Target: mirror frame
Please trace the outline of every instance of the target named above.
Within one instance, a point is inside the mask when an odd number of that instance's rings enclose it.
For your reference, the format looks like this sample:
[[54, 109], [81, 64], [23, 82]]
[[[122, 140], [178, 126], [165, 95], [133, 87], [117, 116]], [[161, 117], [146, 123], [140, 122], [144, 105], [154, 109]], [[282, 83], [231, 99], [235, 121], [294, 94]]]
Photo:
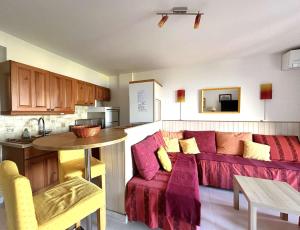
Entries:
[[[216, 114], [236, 114], [240, 113], [241, 101], [241, 87], [224, 87], [222, 88], [205, 88], [201, 89], [201, 113]], [[203, 101], [204, 97], [204, 93], [207, 91], [214, 91], [221, 90], [237, 90], [238, 92], [238, 111], [234, 112], [230, 111], [226, 112], [228, 111], [223, 112], [221, 111], [212, 112], [210, 111], [204, 111], [203, 105], [204, 105]]]

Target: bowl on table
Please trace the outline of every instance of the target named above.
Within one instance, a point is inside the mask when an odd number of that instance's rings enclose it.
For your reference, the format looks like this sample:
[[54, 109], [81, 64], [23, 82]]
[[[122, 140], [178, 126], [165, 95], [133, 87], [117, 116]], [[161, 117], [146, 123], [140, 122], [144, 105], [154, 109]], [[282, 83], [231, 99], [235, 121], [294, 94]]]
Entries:
[[89, 126], [80, 125], [76, 126], [73, 126], [71, 129], [74, 134], [78, 137], [81, 138], [85, 138], [97, 135], [100, 132], [101, 128], [100, 126]]

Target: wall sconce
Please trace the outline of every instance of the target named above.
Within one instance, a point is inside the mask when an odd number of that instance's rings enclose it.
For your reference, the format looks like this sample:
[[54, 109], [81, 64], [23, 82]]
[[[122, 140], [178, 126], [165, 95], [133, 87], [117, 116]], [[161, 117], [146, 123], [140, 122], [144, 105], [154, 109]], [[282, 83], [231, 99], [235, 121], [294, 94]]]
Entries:
[[264, 120], [266, 120], [266, 102], [267, 100], [271, 100], [272, 98], [272, 83], [269, 83], [265, 84], [261, 84], [260, 87], [260, 99], [264, 101]]
[[181, 89], [177, 90], [177, 95], [176, 93], [177, 97], [176, 95], [176, 101], [180, 103], [180, 121], [181, 119], [181, 103], [185, 102], [185, 91], [184, 89]]

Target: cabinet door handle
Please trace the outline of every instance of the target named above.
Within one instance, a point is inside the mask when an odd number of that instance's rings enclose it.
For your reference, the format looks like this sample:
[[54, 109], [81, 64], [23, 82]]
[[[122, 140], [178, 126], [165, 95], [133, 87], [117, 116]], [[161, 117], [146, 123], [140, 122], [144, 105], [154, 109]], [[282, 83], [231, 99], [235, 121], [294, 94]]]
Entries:
[[47, 111], [51, 111], [51, 109], [47, 109]]

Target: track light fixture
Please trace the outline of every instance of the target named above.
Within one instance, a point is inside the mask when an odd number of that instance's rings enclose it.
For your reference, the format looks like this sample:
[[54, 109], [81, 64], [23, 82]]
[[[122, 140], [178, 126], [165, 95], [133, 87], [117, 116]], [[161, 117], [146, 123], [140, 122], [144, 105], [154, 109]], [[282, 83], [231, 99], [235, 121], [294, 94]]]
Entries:
[[162, 17], [158, 24], [158, 25], [160, 28], [163, 27], [163, 26], [168, 19], [168, 15], [164, 15], [164, 17], [162, 14]]
[[203, 15], [205, 14], [198, 12], [200, 11], [194, 12], [196, 11], [188, 11], [188, 8], [186, 7], [175, 7], [170, 11], [157, 12], [157, 15], [161, 15], [162, 17], [158, 24], [159, 27], [162, 28], [168, 19], [168, 15], [196, 15], [195, 21], [194, 24], [194, 29], [198, 29], [200, 24], [202, 14]]
[[198, 29], [200, 24], [201, 16], [201, 15], [198, 11], [198, 14], [196, 16], [194, 25], [194, 29]]

